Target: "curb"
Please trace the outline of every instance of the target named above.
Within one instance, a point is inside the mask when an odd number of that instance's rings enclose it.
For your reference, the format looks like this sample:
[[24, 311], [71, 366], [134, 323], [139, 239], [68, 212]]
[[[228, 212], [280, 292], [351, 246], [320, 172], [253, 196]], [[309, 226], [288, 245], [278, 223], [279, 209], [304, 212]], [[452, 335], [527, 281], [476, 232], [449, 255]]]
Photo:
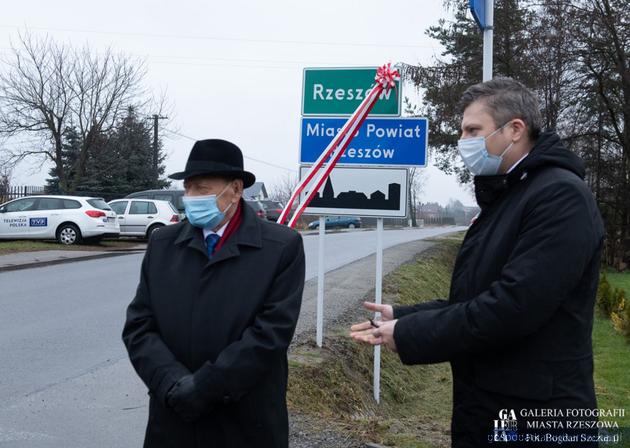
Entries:
[[134, 254], [143, 253], [145, 250], [135, 250], [133, 251], [120, 251], [109, 253], [83, 256], [79, 257], [65, 258], [52, 260], [4, 266], [0, 266], [0, 273], [4, 272], [21, 270], [48, 266], [62, 264], [90, 260], [101, 259]]

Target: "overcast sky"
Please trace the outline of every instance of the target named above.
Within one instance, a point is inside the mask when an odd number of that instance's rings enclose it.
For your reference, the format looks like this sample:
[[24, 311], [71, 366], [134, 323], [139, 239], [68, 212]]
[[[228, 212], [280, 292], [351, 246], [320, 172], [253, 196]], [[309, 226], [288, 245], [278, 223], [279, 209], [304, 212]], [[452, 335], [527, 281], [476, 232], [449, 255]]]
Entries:
[[[148, 72], [145, 85], [157, 93], [165, 90], [175, 112], [166, 126], [184, 136], [170, 133], [164, 143], [168, 156], [166, 163], [167, 174], [183, 169], [193, 139], [224, 138], [240, 146], [246, 157], [246, 169], [253, 171], [269, 187], [287, 174], [298, 170], [298, 148], [303, 67], [331, 66], [340, 67], [381, 65], [386, 62], [429, 63], [442, 50], [424, 34], [426, 29], [448, 14], [443, 8], [442, 0], [404, 0], [395, 2], [326, 0], [307, 2], [276, 0], [262, 2], [237, 0], [227, 2], [182, 0], [178, 1], [112, 0], [100, 3], [64, 0], [56, 2], [23, 0], [19, 2], [3, 2], [0, 20], [0, 53], [6, 57], [11, 41], [16, 42], [18, 31], [28, 29], [31, 33], [46, 35], [78, 46], [88, 43], [96, 52], [108, 47], [146, 60]], [[422, 201], [435, 201], [446, 204], [450, 198], [460, 199], [465, 205], [474, 205], [474, 198], [452, 178], [430, 166], [423, 170], [426, 180]], [[14, 171], [14, 183], [24, 185], [44, 185], [48, 170], [24, 163]], [[410, 86], [405, 86], [402, 94], [418, 100], [418, 96]]]

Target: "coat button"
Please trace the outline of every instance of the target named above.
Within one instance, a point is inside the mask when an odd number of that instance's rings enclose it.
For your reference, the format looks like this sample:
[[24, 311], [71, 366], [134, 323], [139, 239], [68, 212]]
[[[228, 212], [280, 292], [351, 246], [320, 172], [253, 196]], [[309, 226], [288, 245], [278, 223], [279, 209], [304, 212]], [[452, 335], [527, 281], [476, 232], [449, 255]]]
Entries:
[[225, 395], [223, 398], [223, 403], [225, 404], [229, 404], [231, 401], [231, 397], [229, 395]]

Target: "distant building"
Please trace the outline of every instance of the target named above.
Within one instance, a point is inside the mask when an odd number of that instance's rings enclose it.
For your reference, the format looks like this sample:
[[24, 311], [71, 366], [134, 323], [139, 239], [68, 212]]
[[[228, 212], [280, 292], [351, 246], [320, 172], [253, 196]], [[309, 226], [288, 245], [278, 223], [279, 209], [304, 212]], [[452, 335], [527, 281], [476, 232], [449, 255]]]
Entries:
[[243, 195], [245, 199], [252, 199], [263, 200], [268, 199], [268, 194], [264, 182], [256, 182], [250, 187], [245, 189]]
[[443, 213], [442, 208], [439, 204], [434, 202], [435, 203], [423, 203], [419, 204], [418, 211], [419, 218], [424, 219], [434, 219], [440, 217]]

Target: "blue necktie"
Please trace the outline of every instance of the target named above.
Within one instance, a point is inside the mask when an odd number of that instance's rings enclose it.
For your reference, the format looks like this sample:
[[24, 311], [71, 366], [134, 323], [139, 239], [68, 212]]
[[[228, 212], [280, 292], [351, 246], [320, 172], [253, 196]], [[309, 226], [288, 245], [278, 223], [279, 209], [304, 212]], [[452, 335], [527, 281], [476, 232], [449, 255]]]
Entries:
[[211, 233], [213, 234], [209, 234], [206, 238], [207, 249], [208, 259], [212, 258], [214, 251], [215, 248], [220, 239], [220, 236], [215, 233]]

